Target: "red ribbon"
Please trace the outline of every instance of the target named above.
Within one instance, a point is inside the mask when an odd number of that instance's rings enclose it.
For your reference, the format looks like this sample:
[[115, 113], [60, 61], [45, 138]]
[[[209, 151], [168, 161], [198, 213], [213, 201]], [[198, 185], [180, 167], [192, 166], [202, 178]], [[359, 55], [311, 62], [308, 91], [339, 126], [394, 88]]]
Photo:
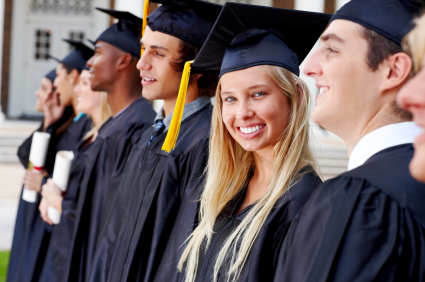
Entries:
[[33, 169], [39, 171], [41, 171], [45, 168], [43, 167], [38, 167], [34, 166]]

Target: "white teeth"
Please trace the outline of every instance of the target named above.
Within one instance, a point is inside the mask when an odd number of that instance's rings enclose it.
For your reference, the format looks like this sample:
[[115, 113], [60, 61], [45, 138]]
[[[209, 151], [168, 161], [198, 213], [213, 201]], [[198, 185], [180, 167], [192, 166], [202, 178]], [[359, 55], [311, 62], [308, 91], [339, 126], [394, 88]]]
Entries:
[[147, 78], [143, 78], [144, 81], [149, 82], [153, 81], [156, 79]]
[[320, 93], [321, 93], [325, 92], [329, 90], [329, 87], [320, 87], [319, 92]]
[[250, 134], [255, 132], [259, 130], [265, 126], [262, 125], [256, 125], [258, 126], [248, 127], [240, 127], [240, 131], [245, 134]]

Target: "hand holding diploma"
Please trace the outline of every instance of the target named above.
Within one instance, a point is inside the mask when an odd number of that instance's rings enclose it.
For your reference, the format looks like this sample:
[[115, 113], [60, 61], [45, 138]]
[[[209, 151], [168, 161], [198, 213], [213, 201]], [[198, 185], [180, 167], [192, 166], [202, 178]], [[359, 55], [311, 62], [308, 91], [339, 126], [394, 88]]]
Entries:
[[[41, 184], [42, 177], [35, 177], [34, 174], [39, 174], [43, 175], [45, 161], [49, 144], [50, 138], [50, 134], [41, 132], [35, 132], [33, 135], [29, 159], [30, 163], [29, 168], [31, 170], [31, 174], [27, 171], [24, 182], [26, 182], [23, 190], [22, 199], [28, 202], [35, 203], [37, 198], [37, 193]], [[38, 187], [36, 186], [39, 182]]]
[[[61, 207], [62, 199], [61, 194], [66, 191], [68, 184], [71, 166], [72, 160], [74, 159], [74, 155], [72, 151], [59, 151], [56, 156], [55, 165], [54, 167], [53, 178], [48, 180], [47, 184], [43, 186], [43, 190], [42, 194], [44, 198], [44, 193], [49, 194], [50, 199], [49, 204], [48, 211], [48, 215], [53, 224], [60, 224], [60, 216], [62, 211]], [[59, 202], [59, 201], [58, 196], [61, 197], [59, 207], [57, 203]], [[46, 192], [43, 191], [46, 187]]]
[[42, 204], [41, 202], [39, 208], [43, 221], [44, 221], [51, 225], [53, 224], [53, 221], [49, 218], [48, 213], [48, 209], [49, 207], [53, 208], [59, 212], [59, 214], [62, 213], [62, 207], [63, 193], [59, 188], [54, 182], [52, 179], [48, 179], [47, 183], [42, 186], [41, 196], [42, 194]]

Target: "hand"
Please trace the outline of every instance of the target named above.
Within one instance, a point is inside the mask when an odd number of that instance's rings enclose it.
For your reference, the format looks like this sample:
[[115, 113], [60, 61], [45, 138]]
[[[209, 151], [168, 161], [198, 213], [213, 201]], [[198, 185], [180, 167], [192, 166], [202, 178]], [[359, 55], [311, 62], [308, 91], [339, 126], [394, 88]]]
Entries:
[[31, 169], [27, 169], [25, 175], [24, 180], [24, 184], [26, 189], [33, 190], [40, 193], [42, 181], [44, 177], [48, 175], [46, 171], [44, 170], [43, 170], [39, 172], [35, 172]]
[[51, 178], [49, 179], [48, 179], [46, 184], [42, 186], [42, 189], [41, 194], [44, 200], [47, 202], [48, 206], [50, 206], [54, 208], [60, 212], [61, 214], [62, 210], [62, 201], [63, 199], [62, 192], [56, 185]]
[[42, 199], [39, 206], [40, 215], [42, 219], [42, 220], [51, 225], [53, 225], [53, 223], [48, 216], [48, 206], [49, 206], [47, 202], [43, 197]]
[[54, 90], [45, 101], [44, 106], [44, 121], [43, 126], [44, 131], [51, 125], [55, 122], [59, 120], [62, 116], [64, 112], [65, 107], [64, 106], [60, 104], [60, 98], [59, 100], [60, 95], [58, 91]]

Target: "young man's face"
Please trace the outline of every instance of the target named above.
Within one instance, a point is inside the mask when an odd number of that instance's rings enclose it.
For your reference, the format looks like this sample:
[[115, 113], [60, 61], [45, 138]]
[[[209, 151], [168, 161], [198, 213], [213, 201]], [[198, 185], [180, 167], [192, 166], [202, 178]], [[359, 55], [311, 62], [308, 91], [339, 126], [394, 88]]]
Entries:
[[161, 99], [168, 100], [175, 100], [177, 97], [181, 79], [182, 72], [176, 70], [172, 65], [179, 62], [180, 56], [179, 52], [180, 46], [180, 39], [164, 33], [153, 31], [147, 26], [143, 37], [141, 41], [142, 47], [145, 50], [136, 67], [140, 70], [141, 82], [143, 86], [142, 96], [149, 100]]
[[97, 41], [95, 47], [95, 54], [88, 60], [87, 65], [89, 68], [90, 75], [91, 87], [93, 91], [108, 91], [114, 83], [115, 79], [115, 67], [117, 59], [121, 52], [119, 49], [105, 42], [101, 41]]
[[379, 70], [373, 72], [366, 63], [368, 47], [367, 42], [361, 35], [362, 26], [346, 20], [334, 20], [321, 36], [321, 43], [319, 47], [307, 61], [303, 71], [308, 76], [313, 77], [316, 81], [316, 85], [320, 90], [316, 100], [317, 105], [312, 112], [312, 121], [343, 138], [348, 134], [355, 132], [359, 133], [363, 127], [376, 113], [380, 106], [378, 101], [382, 74]]

